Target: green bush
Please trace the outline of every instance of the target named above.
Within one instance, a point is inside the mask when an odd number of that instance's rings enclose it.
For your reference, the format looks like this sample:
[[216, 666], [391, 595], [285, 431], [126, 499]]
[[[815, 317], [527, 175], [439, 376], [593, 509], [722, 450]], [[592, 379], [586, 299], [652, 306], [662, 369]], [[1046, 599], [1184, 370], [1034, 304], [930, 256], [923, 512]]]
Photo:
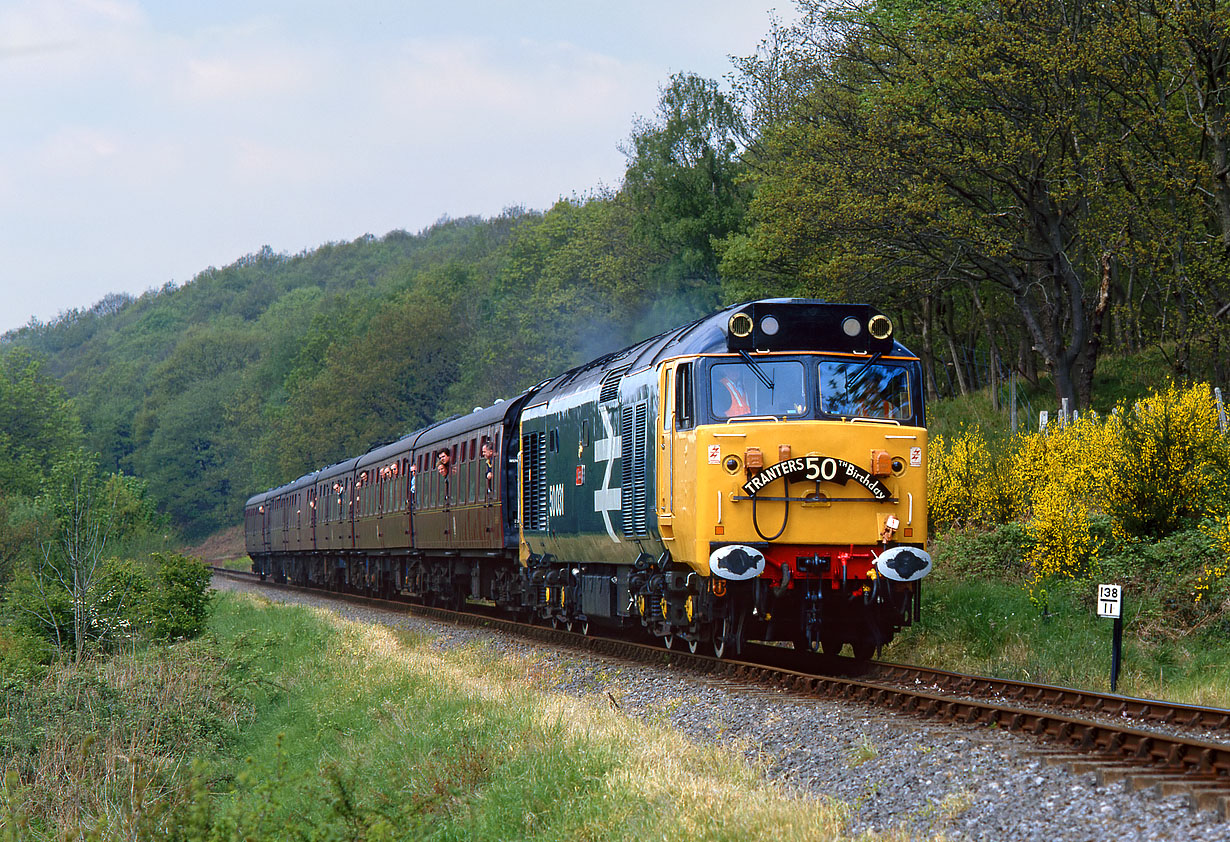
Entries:
[[137, 641], [146, 637], [149, 624], [147, 606], [151, 584], [147, 567], [131, 559], [111, 558], [103, 562], [101, 574], [91, 596], [91, 632], [106, 650], [124, 643]]
[[154, 639], [171, 640], [193, 638], [204, 630], [208, 617], [210, 599], [213, 593], [210, 589], [211, 573], [208, 566], [201, 560], [176, 553], [153, 553], [151, 557], [155, 565], [153, 590], [148, 603]]
[[973, 529], [948, 532], [936, 539], [932, 548], [937, 574], [950, 578], [988, 578], [998, 580], [1023, 580], [1029, 571], [1025, 558], [1034, 545], [1029, 529], [1023, 522], [1012, 521], [985, 531]]
[[43, 639], [23, 629], [15, 628], [0, 629], [0, 692], [20, 689], [40, 679], [54, 656], [54, 649]]
[[73, 633], [73, 608], [71, 598], [67, 590], [40, 588], [39, 583], [29, 564], [24, 562], [16, 568], [13, 579], [4, 597], [4, 622], [8, 629], [36, 639], [45, 640], [51, 647], [70, 652], [74, 646]]
[[1126, 598], [1134, 602], [1133, 613], [1139, 617], [1139, 631], [1142, 636], [1161, 639], [1202, 630], [1222, 637], [1230, 630], [1230, 619], [1227, 615], [1227, 605], [1230, 598], [1230, 582], [1218, 568], [1219, 562], [1224, 563], [1210, 536], [1199, 528], [1188, 528], [1176, 532], [1156, 541], [1131, 541], [1118, 544], [1102, 557], [1100, 569], [1103, 580], [1123, 584]]

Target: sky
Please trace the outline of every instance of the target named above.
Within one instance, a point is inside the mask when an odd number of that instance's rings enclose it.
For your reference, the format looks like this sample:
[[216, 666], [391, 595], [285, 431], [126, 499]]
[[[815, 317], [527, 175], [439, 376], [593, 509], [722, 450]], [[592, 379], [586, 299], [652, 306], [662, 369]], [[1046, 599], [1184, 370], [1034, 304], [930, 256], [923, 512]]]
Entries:
[[735, 70], [729, 56], [752, 55], [770, 27], [771, 16], [789, 17], [789, 0], [707, 0], [451, 0], [284, 0], [0, 0], [0, 332], [90, 306], [112, 292], [139, 294], [171, 282], [181, 286], [207, 267], [222, 267], [265, 246], [290, 255], [321, 245], [400, 229], [416, 233], [444, 217], [493, 216], [512, 206], [544, 210], [560, 199], [618, 187], [627, 161], [619, 149], [638, 117], [653, 117], [661, 88], [678, 71], [723, 81]]

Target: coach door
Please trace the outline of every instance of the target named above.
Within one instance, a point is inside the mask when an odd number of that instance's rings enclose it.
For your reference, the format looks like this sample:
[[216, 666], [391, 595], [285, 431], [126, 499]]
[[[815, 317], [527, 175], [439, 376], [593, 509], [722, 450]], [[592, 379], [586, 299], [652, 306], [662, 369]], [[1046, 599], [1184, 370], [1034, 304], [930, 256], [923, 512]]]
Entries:
[[309, 537], [310, 543], [306, 549], [317, 549], [317, 542], [316, 529], [317, 523], [317, 491], [315, 485], [306, 491], [308, 499], [309, 529]]
[[271, 551], [270, 530], [270, 525], [272, 514], [270, 510], [272, 506], [272, 500], [268, 499], [260, 506], [261, 524], [262, 548], [266, 551]]

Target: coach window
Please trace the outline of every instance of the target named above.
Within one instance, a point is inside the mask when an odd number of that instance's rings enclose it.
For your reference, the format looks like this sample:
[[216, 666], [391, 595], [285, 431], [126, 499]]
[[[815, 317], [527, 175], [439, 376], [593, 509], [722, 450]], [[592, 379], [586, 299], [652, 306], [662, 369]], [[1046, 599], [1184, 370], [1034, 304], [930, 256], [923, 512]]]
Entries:
[[468, 502], [475, 502], [477, 495], [477, 478], [479, 471], [480, 462], [478, 460], [477, 443], [476, 439], [472, 439], [469, 444], [469, 459], [466, 465], [467, 475], [466, 479], [467, 497]]
[[487, 482], [487, 499], [491, 499], [499, 497], [499, 433], [493, 435], [487, 446], [491, 448], [491, 467], [486, 470], [491, 472], [491, 482]]

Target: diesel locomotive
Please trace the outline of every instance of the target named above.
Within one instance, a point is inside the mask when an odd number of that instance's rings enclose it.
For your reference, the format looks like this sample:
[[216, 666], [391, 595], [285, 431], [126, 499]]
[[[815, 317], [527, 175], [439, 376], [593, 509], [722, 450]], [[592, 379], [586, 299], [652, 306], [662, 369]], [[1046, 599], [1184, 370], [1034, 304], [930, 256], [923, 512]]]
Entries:
[[850, 644], [855, 657], [866, 658], [919, 616], [921, 580], [927, 575], [926, 432], [920, 361], [894, 338], [891, 320], [873, 307], [800, 299], [768, 299], [733, 306], [540, 382], [513, 399], [438, 423], [250, 498], [245, 505], [245, 541], [256, 572], [280, 582], [414, 599], [461, 608], [468, 600], [484, 601], [510, 613], [587, 632], [592, 628], [661, 638], [665, 645], [731, 657], [749, 640], [788, 641], [800, 649], [833, 653]]

